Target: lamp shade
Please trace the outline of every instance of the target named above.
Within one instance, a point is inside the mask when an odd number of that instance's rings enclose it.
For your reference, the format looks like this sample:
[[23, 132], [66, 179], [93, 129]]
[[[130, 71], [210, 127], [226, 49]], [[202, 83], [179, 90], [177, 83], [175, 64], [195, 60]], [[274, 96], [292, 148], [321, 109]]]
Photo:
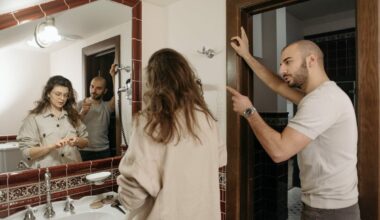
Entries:
[[35, 29], [34, 34], [34, 38], [36, 42], [39, 47], [44, 48], [50, 46], [52, 43], [60, 41], [63, 38], [59, 35], [58, 30], [55, 26], [55, 22], [54, 18], [50, 17], [47, 17], [46, 20], [38, 24]]

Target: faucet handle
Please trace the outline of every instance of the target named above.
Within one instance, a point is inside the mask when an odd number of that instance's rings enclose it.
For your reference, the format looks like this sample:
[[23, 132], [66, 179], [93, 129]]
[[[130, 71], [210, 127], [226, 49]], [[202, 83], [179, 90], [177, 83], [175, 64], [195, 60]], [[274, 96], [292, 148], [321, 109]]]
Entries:
[[24, 217], [24, 220], [34, 220], [36, 219], [34, 215], [34, 209], [30, 206], [32, 205], [27, 205], [26, 208], [27, 210]]
[[64, 208], [64, 212], [66, 212], [71, 211], [69, 212], [73, 213], [75, 208], [73, 205], [74, 199], [70, 198], [70, 196], [67, 196], [66, 199]]

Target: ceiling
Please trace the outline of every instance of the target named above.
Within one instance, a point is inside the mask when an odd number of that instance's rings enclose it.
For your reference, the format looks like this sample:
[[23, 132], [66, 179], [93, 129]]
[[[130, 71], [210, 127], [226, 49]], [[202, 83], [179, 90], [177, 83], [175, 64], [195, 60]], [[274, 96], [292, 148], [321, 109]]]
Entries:
[[45, 3], [53, 0], [0, 0], [0, 14], [18, 10], [24, 8], [36, 5], [41, 3]]
[[356, 0], [309, 0], [302, 3], [297, 4], [287, 7], [287, 11], [297, 18], [301, 20], [307, 20], [316, 18], [331, 14], [337, 13], [345, 11], [355, 10]]
[[[130, 8], [115, 2], [104, 0], [98, 0], [98, 1], [58, 13], [53, 16], [55, 19], [55, 24], [61, 34], [68, 36], [80, 37], [84, 38], [92, 36], [97, 33], [105, 31], [113, 27], [131, 20], [132, 16]], [[30, 49], [34, 49], [26, 44], [27, 41], [32, 39], [36, 25], [40, 22], [45, 20], [45, 17], [37, 20], [2, 30], [0, 30], [0, 48], [7, 46], [16, 46]], [[44, 52], [50, 52], [69, 45], [76, 42], [76, 41], [66, 39], [48, 48], [43, 48]], [[9, 0], [0, 0], [1, 4]]]

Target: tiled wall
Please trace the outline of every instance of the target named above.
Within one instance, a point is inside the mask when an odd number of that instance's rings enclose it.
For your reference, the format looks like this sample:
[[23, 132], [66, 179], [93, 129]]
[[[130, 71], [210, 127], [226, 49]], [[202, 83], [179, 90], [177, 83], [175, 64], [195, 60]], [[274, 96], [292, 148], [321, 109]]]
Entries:
[[3, 143], [15, 141], [17, 136], [15, 135], [6, 135], [4, 136], [0, 136], [0, 143]]
[[[274, 163], [267, 153], [265, 151], [259, 141], [255, 137], [254, 142], [254, 165], [253, 174], [254, 178], [253, 193], [254, 202], [253, 200], [254, 215], [256, 220], [265, 220], [269, 219], [274, 220], [285, 220], [288, 218], [287, 201], [288, 163], [287, 161], [280, 163]], [[288, 113], [260, 113], [260, 114], [269, 126], [278, 131], [282, 131], [286, 126], [288, 119]]]
[[[50, 167], [51, 179], [52, 201], [64, 200], [68, 194], [75, 199], [85, 196], [98, 194], [111, 191], [117, 191], [116, 177], [119, 175], [118, 167], [121, 157], [116, 157], [99, 160], [83, 162], [76, 164], [72, 164]], [[27, 170], [20, 172], [0, 173], [0, 219], [24, 209], [26, 205], [30, 204], [33, 206], [46, 203], [46, 186], [44, 180], [44, 175], [46, 171], [46, 168]], [[85, 176], [91, 173], [98, 172], [100, 171], [109, 171], [113, 174], [106, 180], [104, 184], [96, 186], [86, 181]]]

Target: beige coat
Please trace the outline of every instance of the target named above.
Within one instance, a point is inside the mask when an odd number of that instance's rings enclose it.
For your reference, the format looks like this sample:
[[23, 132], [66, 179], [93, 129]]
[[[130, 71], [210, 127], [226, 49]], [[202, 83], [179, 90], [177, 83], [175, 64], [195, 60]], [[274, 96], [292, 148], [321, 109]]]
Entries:
[[[156, 143], [144, 133], [145, 120], [142, 116], [134, 122], [129, 148], [119, 165], [120, 175], [117, 180], [119, 187], [119, 198], [126, 209], [130, 211], [130, 215], [126, 219], [143, 220], [215, 220], [221, 218], [218, 168], [226, 165], [227, 159], [226, 145], [221, 140], [216, 123], [211, 119], [207, 119], [203, 113], [197, 111], [196, 116], [199, 126], [196, 131], [201, 142], [195, 139], [188, 132], [181, 131], [179, 143], [175, 140], [166, 145]], [[180, 124], [184, 125], [184, 118], [181, 114]]]

